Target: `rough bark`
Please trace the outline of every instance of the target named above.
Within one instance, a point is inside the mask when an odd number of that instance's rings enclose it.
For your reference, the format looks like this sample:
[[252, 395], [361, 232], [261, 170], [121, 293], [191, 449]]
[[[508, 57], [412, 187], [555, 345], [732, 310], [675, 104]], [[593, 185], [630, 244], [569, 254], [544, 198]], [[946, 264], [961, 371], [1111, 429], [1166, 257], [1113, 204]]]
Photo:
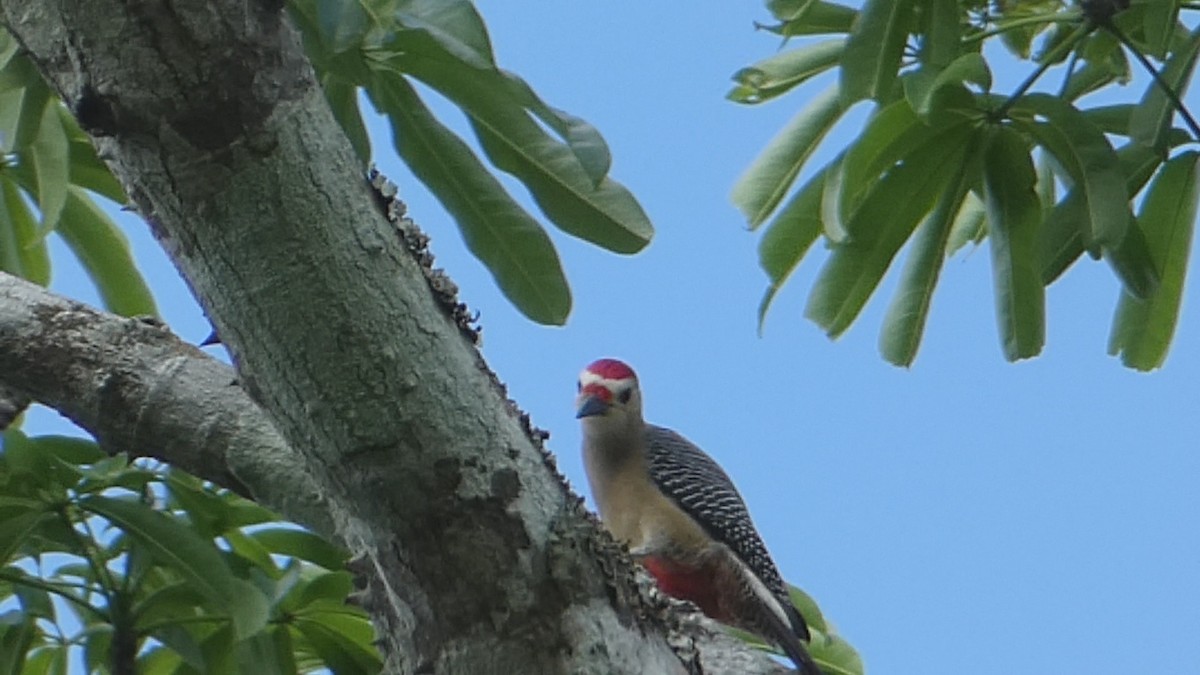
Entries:
[[[163, 457], [251, 495], [347, 546], [367, 584], [364, 601], [381, 635], [387, 673], [560, 673], [683, 672], [688, 668], [721, 673], [720, 658], [746, 655], [718, 637], [698, 644], [713, 660], [693, 654], [697, 623], [666, 638], [661, 604], [646, 601], [626, 558], [585, 514], [452, 315], [438, 301], [421, 266], [380, 211], [277, 1], [0, 0], [1, 17], [79, 120], [208, 313], [235, 360], [238, 388], [227, 370], [153, 327], [105, 316], [4, 280], [0, 303], [27, 307], [0, 324], [0, 380], [68, 412], [107, 444], [149, 449], [156, 433], [199, 436], [192, 459]], [[78, 359], [76, 374], [43, 393], [12, 375], [42, 356]], [[181, 411], [191, 401], [203, 409]]]
[[184, 342], [158, 323], [114, 316], [54, 295], [34, 284], [0, 272], [0, 383], [20, 390], [23, 396], [54, 408], [92, 434], [104, 450], [157, 458], [235, 492], [269, 504], [298, 521], [328, 533], [332, 528], [318, 499], [320, 488], [258, 407], [237, 384], [233, 369]]

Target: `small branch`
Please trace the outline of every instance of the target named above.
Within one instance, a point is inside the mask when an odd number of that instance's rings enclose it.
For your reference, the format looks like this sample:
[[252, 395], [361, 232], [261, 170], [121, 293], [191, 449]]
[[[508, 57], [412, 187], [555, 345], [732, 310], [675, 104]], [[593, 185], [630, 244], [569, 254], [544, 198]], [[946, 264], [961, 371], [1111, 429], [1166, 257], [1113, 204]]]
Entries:
[[1071, 77], [1075, 70], [1078, 59], [1078, 52], [1072, 52], [1072, 53], [1068, 61], [1059, 94], [1060, 98], [1065, 97], [1069, 86]]
[[1086, 22], [1081, 24], [1068, 38], [1058, 45], [1048, 54], [1043, 58], [1042, 62], [1035, 71], [1028, 76], [993, 114], [993, 119], [1003, 119], [1007, 114], [1009, 110], [1016, 102], [1046, 71], [1054, 63], [1067, 52], [1073, 49], [1078, 44], [1080, 40], [1096, 27]]
[[[0, 272], [0, 385], [59, 411], [92, 434], [107, 452], [158, 459], [276, 509], [288, 509], [291, 515], [329, 537], [333, 529], [319, 500], [320, 488], [254, 402], [237, 384], [234, 371], [161, 327], [108, 314], [55, 295], [37, 285]], [[259, 486], [251, 496], [247, 484]]]
[[[61, 586], [78, 587], [73, 585], [46, 582], [31, 576], [15, 574], [0, 568], [0, 580], [16, 585], [21, 585], [41, 590], [58, 596], [96, 615], [105, 621], [110, 621], [107, 613], [97, 608], [88, 602], [64, 590]], [[89, 586], [87, 590], [92, 590]]]
[[962, 37], [964, 43], [979, 42], [1004, 33], [1015, 28], [1036, 24], [1069, 23], [1079, 20], [1081, 14], [1077, 11], [1072, 11], [1033, 15], [1003, 23], [997, 23], [995, 28]]
[[1171, 86], [1163, 78], [1160, 73], [1138, 48], [1115, 25], [1108, 23], [1103, 26], [1130, 51], [1151, 76], [1157, 85], [1172, 104], [1176, 111], [1181, 115], [1192, 134], [1193, 141], [1200, 141], [1200, 127], [1186, 106]]

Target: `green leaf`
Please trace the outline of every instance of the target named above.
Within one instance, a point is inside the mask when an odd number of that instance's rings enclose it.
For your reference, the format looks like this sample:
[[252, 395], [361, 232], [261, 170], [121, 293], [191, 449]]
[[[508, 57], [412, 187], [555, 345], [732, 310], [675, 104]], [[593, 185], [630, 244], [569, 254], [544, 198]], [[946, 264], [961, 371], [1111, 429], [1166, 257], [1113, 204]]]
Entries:
[[275, 646], [277, 662], [280, 666], [280, 672], [284, 675], [296, 675], [298, 671], [296, 660], [296, 649], [294, 645], [289, 627], [285, 625], [278, 625], [271, 630], [271, 636]]
[[0, 174], [0, 260], [0, 270], [44, 286], [49, 283], [51, 276], [51, 265], [45, 239], [39, 236], [35, 219], [15, 183], [6, 175]]
[[[773, 14], [783, 22], [777, 25], [762, 27], [777, 34], [789, 36], [836, 33], [849, 33], [859, 15], [857, 10], [831, 2], [803, 0], [784, 0], [772, 9]], [[769, 7], [777, 3], [768, 1]]]
[[946, 252], [947, 257], [952, 256], [968, 244], [981, 242], [986, 235], [986, 211], [984, 203], [972, 192], [967, 194], [961, 207], [952, 224]]
[[365, 166], [371, 162], [371, 149], [370, 140], [362, 118], [358, 103], [358, 86], [333, 74], [328, 74], [322, 78], [323, 90], [335, 118], [344, 131], [361, 163]]
[[55, 620], [56, 614], [49, 593], [44, 589], [18, 583], [14, 585], [14, 593], [18, 597], [22, 610], [27, 616], [47, 619], [51, 621]]
[[821, 204], [825, 178], [828, 166], [808, 181], [784, 206], [765, 230], [758, 248], [760, 265], [767, 274], [770, 283], [760, 303], [758, 311], [759, 334], [762, 333], [766, 315], [775, 295], [798, 265], [822, 231], [821, 214]]
[[298, 618], [294, 624], [302, 633], [329, 668], [339, 675], [372, 675], [377, 672], [381, 664], [377, 653], [372, 649], [360, 643], [334, 627], [329, 621]]
[[123, 188], [109, 169], [98, 157], [89, 137], [85, 134], [69, 111], [63, 106], [56, 106], [59, 117], [69, 142], [69, 179], [72, 184], [100, 194], [118, 204], [124, 204], [127, 200]]
[[633, 253], [641, 250], [650, 240], [653, 230], [645, 213], [630, 192], [617, 182], [607, 178], [597, 181], [572, 148], [550, 136], [527, 112], [530, 101], [513, 98], [523, 90], [495, 69], [477, 69], [453, 57], [421, 31], [409, 31], [399, 39], [404, 50], [378, 69], [395, 66], [428, 84], [464, 109], [488, 158], [498, 168], [517, 177], [524, 184], [540, 207], [556, 226], [565, 232], [618, 253]]
[[793, 606], [800, 612], [807, 626], [818, 631], [825, 632], [829, 630], [827, 623], [815, 600], [803, 590], [796, 586], [787, 583], [788, 593]]
[[859, 207], [864, 198], [877, 183], [882, 174], [916, 149], [927, 144], [934, 135], [943, 130], [927, 124], [918, 117], [906, 100], [899, 100], [874, 112], [853, 146], [847, 150], [838, 170], [831, 172], [826, 184], [825, 228], [835, 242], [844, 239], [847, 233], [846, 223]]
[[[1176, 111], [1171, 101], [1156, 81], [1152, 80], [1148, 85], [1146, 92], [1132, 114], [1130, 125], [1130, 137], [1136, 141], [1164, 153], [1166, 152], [1166, 135]], [[1160, 73], [1161, 77], [1177, 94], [1181, 100], [1190, 82], [1200, 48], [1200, 26], [1190, 33], [1187, 43], [1176, 50], [1165, 63]]]
[[[1118, 78], [1108, 67], [1087, 62], [1080, 67], [1071, 72], [1062, 91], [1061, 98], [1071, 102], [1087, 94], [1105, 87]], [[1128, 128], [1126, 127], [1118, 132], [1122, 135], [1128, 134]]]
[[924, 0], [920, 13], [922, 34], [919, 57], [922, 64], [938, 68], [945, 67], [959, 57], [962, 50], [962, 24], [961, 13], [957, 0]]
[[768, 9], [777, 20], [784, 21], [793, 21], [801, 18], [817, 4], [817, 0], [767, 0], [766, 4]]
[[107, 309], [123, 316], [157, 315], [157, 309], [150, 291], [133, 260], [128, 241], [118, 227], [100, 207], [81, 190], [73, 187], [68, 189], [65, 206], [57, 232], [76, 256], [95, 285]]
[[54, 229], [63, 211], [69, 183], [69, 143], [58, 113], [59, 102], [52, 98], [42, 111], [42, 117], [36, 137], [28, 147], [23, 158], [32, 168], [36, 183], [36, 190], [41, 218], [39, 230], [41, 235]]
[[[1051, 285], [1083, 252], [1083, 223], [1088, 217], [1082, 191], [1075, 187], [1050, 212], [1039, 229], [1037, 248], [1043, 285]], [[1130, 225], [1120, 245], [1105, 252], [1106, 256], [1126, 286], [1139, 297], [1146, 297], [1158, 285], [1157, 273], [1145, 252], [1144, 241], [1131, 213]], [[1150, 148], [1130, 142], [1117, 151], [1128, 194], [1137, 194], [1161, 164], [1162, 158]]]
[[912, 17], [912, 0], [866, 0], [861, 16], [849, 38], [841, 62], [841, 98], [846, 106], [866, 98], [871, 98], [883, 103], [890, 101]]
[[41, 435], [29, 440], [37, 452], [48, 454], [67, 464], [74, 465], [81, 465], [92, 464], [110, 456], [100, 448], [96, 442], [89, 439], [62, 435]]
[[102, 668], [106, 669], [110, 662], [110, 655], [112, 640], [112, 626], [107, 624], [100, 624], [85, 633], [84, 648], [85, 673], [97, 672]]
[[[148, 593], [144, 590], [139, 594], [139, 598], [134, 604], [131, 612], [135, 628], [142, 631], [153, 625], [167, 626], [172, 619], [179, 619], [180, 622], [194, 620], [199, 613], [196, 609], [204, 603], [205, 596], [194, 585], [187, 581], [181, 581], [154, 590]], [[176, 636], [169, 631], [155, 629], [156, 637], [173, 648], [187, 659], [189, 655], [184, 645], [176, 645]], [[198, 646], [194, 654], [199, 655]]]
[[[880, 338], [880, 350], [885, 359], [894, 365], [908, 367], [914, 360], [922, 338], [932, 298], [946, 254], [946, 249], [955, 219], [972, 184], [977, 179], [978, 165], [969, 161], [969, 166], [947, 184], [932, 212], [916, 233], [898, 288], [886, 314]], [[967, 144], [973, 147], [978, 141], [978, 135]]]
[[1197, 152], [1186, 152], [1167, 161], [1162, 170], [1149, 188], [1138, 219], [1151, 255], [1160, 270], [1160, 283], [1153, 295], [1146, 300], [1139, 300], [1125, 290], [1118, 304], [1109, 344], [1109, 354], [1121, 356], [1124, 365], [1143, 371], [1159, 368], [1164, 362], [1175, 331], [1185, 281], [1197, 207], [1197, 161], [1200, 157]]
[[20, 74], [24, 91], [22, 96], [16, 126], [12, 131], [12, 140], [11, 151], [26, 154], [30, 147], [37, 139], [46, 109], [58, 104], [54, 100], [48, 87], [28, 59], [20, 59], [21, 66], [16, 70], [29, 71], [30, 75]]
[[293, 654], [281, 655], [277, 646], [276, 639], [272, 633], [263, 632], [236, 644], [239, 673], [254, 673], [258, 675], [284, 675], [295, 671], [294, 658]]
[[1010, 361], [1031, 357], [1039, 353], [1044, 345], [1044, 291], [1036, 263], [1036, 237], [1042, 214], [1035, 188], [1036, 174], [1025, 139], [1020, 133], [1007, 127], [995, 127], [987, 144], [984, 159], [984, 189], [992, 254], [998, 319], [1005, 356]]
[[401, 0], [396, 17], [405, 27], [419, 31], [433, 38], [446, 51], [475, 68], [492, 68], [496, 66], [485, 24], [472, 2], [468, 0]]
[[810, 647], [811, 655], [821, 668], [825, 675], [863, 675], [864, 667], [861, 658], [851, 645], [838, 635], [832, 634], [814, 635]]
[[24, 666], [29, 649], [39, 632], [33, 620], [29, 619], [19, 623], [0, 627], [0, 675], [20, 675]]
[[1037, 182], [1036, 189], [1041, 207], [1045, 211], [1051, 209], [1057, 201], [1057, 185], [1053, 163], [1047, 153], [1043, 151], [1038, 156], [1036, 163]]
[[371, 20], [361, 0], [320, 0], [317, 4], [317, 19], [328, 49], [335, 54], [359, 47], [366, 32], [370, 26]]
[[1129, 133], [1130, 120], [1135, 106], [1131, 104], [1116, 104], [1105, 106], [1099, 106], [1082, 110], [1083, 115], [1098, 129], [1103, 133], [1108, 134], [1124, 136]]
[[543, 123], [555, 131], [560, 138], [565, 141], [579, 163], [591, 179], [594, 187], [601, 186], [611, 167], [612, 159], [607, 143], [595, 127], [583, 119], [547, 104], [524, 80], [509, 72], [502, 72], [515, 99], [527, 108]]
[[30, 534], [46, 519], [51, 515], [45, 508], [24, 510], [5, 509], [3, 518], [0, 522], [0, 563], [6, 563], [10, 561], [23, 543], [27, 541]]
[[753, 104], [761, 103], [779, 96], [837, 64], [845, 48], [845, 39], [839, 38], [814, 43], [780, 53], [738, 71], [732, 76], [737, 86], [727, 94], [727, 98], [738, 103]]
[[338, 570], [343, 567], [347, 554], [337, 546], [330, 543], [310, 532], [296, 528], [282, 527], [267, 527], [249, 532], [249, 536], [275, 554], [293, 557], [313, 563], [329, 570]]
[[233, 576], [220, 553], [211, 542], [205, 540], [178, 522], [138, 502], [119, 500], [98, 495], [90, 495], [79, 500], [79, 507], [107, 518], [140, 543], [153, 557], [181, 574], [218, 608], [228, 612], [239, 638], [248, 636], [262, 629], [266, 624], [269, 609], [265, 597], [248, 583]]
[[[1014, 121], [1058, 161], [1081, 192], [1088, 214], [1082, 233], [1085, 246], [1098, 255], [1101, 249], [1118, 246], [1125, 235], [1130, 219], [1129, 197], [1118, 157], [1101, 131], [1094, 126], [1071, 104], [1049, 94], [1028, 94], [1013, 107]], [[1019, 118], [1020, 114], [1041, 116], [1046, 122], [1028, 123]]]
[[43, 641], [40, 646], [30, 645], [33, 651], [29, 653], [21, 675], [67, 675], [67, 648], [63, 646], [49, 646]]
[[503, 292], [528, 317], [541, 323], [562, 325], [570, 310], [570, 293], [553, 245], [538, 223], [509, 197], [497, 180], [488, 173], [465, 144], [432, 116], [408, 83], [399, 75], [380, 71], [371, 95], [377, 106], [390, 114], [396, 148], [418, 177], [442, 202], [455, 217], [469, 248], [489, 269]]
[[1144, 34], [1144, 43], [1148, 49], [1149, 54], [1161, 60], [1165, 57], [1178, 20], [1179, 3], [1173, 1], [1153, 0], [1141, 0], [1140, 4], [1144, 6], [1143, 22]]
[[289, 610], [294, 612], [310, 606], [316, 602], [323, 601], [330, 602], [337, 606], [345, 606], [346, 599], [353, 590], [353, 581], [351, 575], [344, 571], [336, 571], [323, 574], [314, 578], [305, 584], [297, 596], [294, 606]]
[[736, 182], [732, 192], [732, 199], [745, 216], [751, 228], [761, 225], [774, 210], [792, 185], [804, 164], [844, 110], [838, 97], [837, 86], [832, 86], [814, 99], [777, 134]]
[[829, 336], [836, 338], [852, 324], [883, 277], [899, 249], [928, 212], [949, 181], [962, 170], [970, 126], [962, 123], [946, 128], [905, 157], [903, 161], [885, 174], [868, 193], [847, 224], [851, 238], [835, 246], [812, 290], [805, 311], [805, 316], [825, 329]]
[[266, 574], [273, 577], [279, 574], [278, 568], [271, 557], [271, 552], [260, 544], [260, 543], [238, 529], [232, 529], [224, 532], [222, 537], [229, 545], [232, 552]]
[[923, 118], [927, 117], [937, 108], [944, 98], [939, 94], [950, 93], [948, 89], [961, 89], [963, 83], [970, 82], [975, 84], [985, 91], [991, 88], [991, 73], [984, 58], [979, 53], [966, 53], [944, 68], [931, 68], [923, 67], [905, 75], [903, 79], [905, 95], [915, 112]]

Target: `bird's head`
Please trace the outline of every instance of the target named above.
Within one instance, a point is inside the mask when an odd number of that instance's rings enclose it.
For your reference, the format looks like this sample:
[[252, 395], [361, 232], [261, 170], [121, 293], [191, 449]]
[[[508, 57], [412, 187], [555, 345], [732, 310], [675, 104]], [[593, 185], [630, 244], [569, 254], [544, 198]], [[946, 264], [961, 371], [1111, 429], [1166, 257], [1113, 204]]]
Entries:
[[576, 416], [581, 419], [585, 427], [614, 428], [640, 423], [642, 418], [642, 402], [636, 374], [629, 366], [619, 360], [605, 358], [591, 363], [580, 373], [576, 403]]

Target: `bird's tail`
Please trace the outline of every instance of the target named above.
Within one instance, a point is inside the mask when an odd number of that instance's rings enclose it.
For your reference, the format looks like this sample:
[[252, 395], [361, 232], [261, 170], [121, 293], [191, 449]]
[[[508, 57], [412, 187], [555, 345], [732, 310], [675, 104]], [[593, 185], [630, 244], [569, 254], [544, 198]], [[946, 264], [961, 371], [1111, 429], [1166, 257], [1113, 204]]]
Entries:
[[780, 642], [780, 646], [797, 667], [799, 673], [803, 675], [823, 675], [823, 672], [811, 657], [799, 639], [796, 635], [789, 634]]

